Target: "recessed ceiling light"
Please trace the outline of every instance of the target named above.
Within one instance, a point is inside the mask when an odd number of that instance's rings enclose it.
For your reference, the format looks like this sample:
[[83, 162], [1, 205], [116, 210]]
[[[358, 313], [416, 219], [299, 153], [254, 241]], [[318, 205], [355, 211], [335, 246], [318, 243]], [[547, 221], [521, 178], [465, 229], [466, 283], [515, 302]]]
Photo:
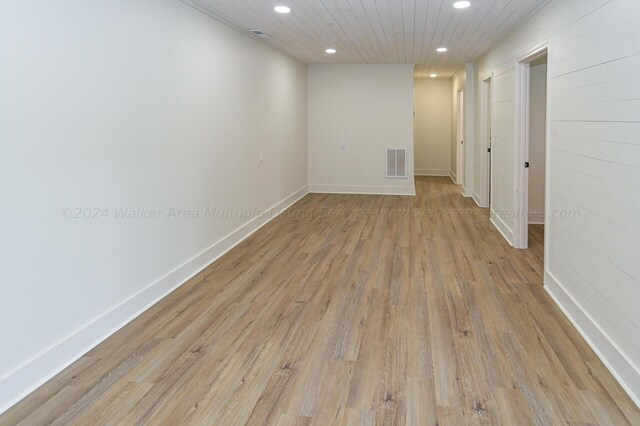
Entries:
[[439, 47], [438, 49], [437, 47], [437, 52], [447, 52], [448, 49], [445, 47]]
[[434, 74], [430, 74], [431, 79], [432, 78], [434, 78], [438, 77], [438, 74], [432, 73]]
[[274, 9], [277, 13], [286, 14], [290, 13], [291, 9], [289, 7], [280, 5], [279, 6], [275, 6]]
[[334, 54], [336, 53], [336, 49], [332, 48], [329, 48], [324, 51], [329, 54]]
[[464, 0], [462, 1], [458, 1], [453, 4], [453, 7], [457, 9], [464, 9], [470, 7], [471, 4], [470, 1]]

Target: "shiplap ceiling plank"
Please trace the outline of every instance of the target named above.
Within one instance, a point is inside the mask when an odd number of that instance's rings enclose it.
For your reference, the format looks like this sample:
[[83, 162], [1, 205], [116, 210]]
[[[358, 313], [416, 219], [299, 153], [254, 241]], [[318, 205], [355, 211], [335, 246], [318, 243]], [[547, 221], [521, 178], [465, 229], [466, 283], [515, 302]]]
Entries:
[[[471, 8], [459, 10], [453, 8], [454, 0], [182, 0], [241, 31], [260, 30], [269, 36], [260, 40], [306, 63], [313, 64], [335, 64], [414, 63], [416, 77], [425, 77], [435, 72], [442, 77], [450, 77], [467, 62], [472, 62], [485, 53], [518, 25], [551, 0], [471, 0]], [[277, 4], [291, 7], [291, 14], [278, 14], [273, 9]], [[325, 54], [325, 48], [334, 47], [338, 52], [333, 55]], [[436, 53], [437, 47], [448, 47], [447, 53]]]
[[[421, 46], [420, 54], [417, 58], [416, 67], [416, 76], [424, 76], [420, 74], [429, 74], [428, 69], [434, 64], [427, 64], [427, 54], [438, 47], [433, 47], [433, 43], [435, 31], [442, 9], [444, 0], [426, 0], [427, 4], [427, 13], [423, 38]], [[444, 72], [440, 74], [444, 76]]]

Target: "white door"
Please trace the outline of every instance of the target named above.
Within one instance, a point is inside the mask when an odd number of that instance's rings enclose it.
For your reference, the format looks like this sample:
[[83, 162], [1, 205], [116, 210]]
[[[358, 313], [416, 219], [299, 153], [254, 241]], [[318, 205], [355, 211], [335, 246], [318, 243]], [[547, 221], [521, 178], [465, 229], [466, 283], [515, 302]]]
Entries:
[[465, 134], [464, 111], [464, 92], [460, 90], [457, 94], [457, 138], [456, 142], [457, 144], [456, 151], [457, 155], [456, 172], [456, 182], [459, 186], [464, 184], [465, 167], [464, 156], [464, 140]]
[[491, 176], [491, 158], [492, 160], [491, 151], [492, 129], [492, 79], [485, 80], [485, 115], [484, 119], [486, 144], [486, 156], [485, 160], [486, 164], [486, 206], [491, 206], [491, 187], [492, 183]]

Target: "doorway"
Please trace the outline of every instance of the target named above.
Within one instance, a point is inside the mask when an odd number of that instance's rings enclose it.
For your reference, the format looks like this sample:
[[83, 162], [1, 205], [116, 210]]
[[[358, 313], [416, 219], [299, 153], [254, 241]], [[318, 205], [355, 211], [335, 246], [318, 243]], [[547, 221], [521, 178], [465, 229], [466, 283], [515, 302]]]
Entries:
[[456, 119], [457, 126], [456, 127], [456, 185], [464, 185], [465, 170], [464, 143], [465, 134], [464, 97], [464, 91], [462, 90], [457, 92]]
[[529, 164], [528, 170], [528, 220], [527, 245], [542, 258], [544, 242], [545, 200], [546, 140], [546, 108], [547, 86], [547, 54], [530, 63], [529, 95], [529, 135], [528, 160]]
[[492, 124], [492, 77], [490, 75], [482, 79], [481, 94], [481, 138], [482, 142], [481, 149], [481, 176], [483, 176], [481, 183], [481, 207], [490, 207], [491, 203], [491, 194], [492, 190], [491, 185], [491, 146]]
[[544, 242], [544, 227], [546, 219], [546, 206], [547, 192], [546, 188], [548, 123], [548, 74], [547, 70], [548, 46], [541, 46], [519, 60], [517, 64], [517, 85], [516, 102], [517, 110], [516, 125], [518, 139], [516, 145], [517, 154], [516, 169], [516, 213], [514, 232], [514, 245], [518, 248], [528, 248], [531, 236], [531, 249], [543, 258]]

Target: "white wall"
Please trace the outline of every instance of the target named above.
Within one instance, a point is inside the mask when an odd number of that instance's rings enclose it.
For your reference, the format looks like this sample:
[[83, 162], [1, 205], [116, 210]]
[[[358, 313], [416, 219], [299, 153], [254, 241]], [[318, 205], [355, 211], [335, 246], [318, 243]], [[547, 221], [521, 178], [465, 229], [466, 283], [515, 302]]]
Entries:
[[[551, 216], [546, 223], [545, 286], [636, 401], [640, 401], [640, 312], [637, 308], [640, 291], [640, 174], [637, 163], [640, 156], [640, 33], [640, 3], [636, 0], [555, 0], [548, 5], [478, 62], [478, 76], [493, 72], [493, 135], [494, 177], [492, 207], [506, 209], [499, 218], [505, 226], [513, 224], [509, 214], [514, 212], [514, 174], [515, 58], [543, 42], [551, 42], [548, 58], [550, 119], [547, 167], [548, 198], [546, 209]], [[565, 218], [571, 211], [577, 211], [580, 217]], [[508, 238], [513, 236], [511, 230], [502, 228]], [[476, 102], [476, 111], [480, 111], [480, 102]]]
[[451, 142], [452, 117], [451, 102], [452, 81], [448, 79], [414, 79], [414, 107], [415, 111], [414, 124], [414, 137], [415, 175], [425, 175], [449, 176], [451, 168]]
[[[309, 177], [310, 190], [318, 192], [339, 192], [409, 194], [414, 194], [413, 175], [413, 65], [310, 65], [309, 70], [309, 117], [308, 121]], [[386, 147], [407, 147], [408, 179], [385, 179], [385, 151]]]
[[[0, 188], [0, 223], [2, 296], [0, 300], [0, 411], [53, 374], [205, 265], [265, 220], [238, 217], [217, 219], [204, 216], [207, 208], [249, 210], [287, 204], [305, 192], [307, 181], [307, 67], [175, 0], [144, 1], [140, 0], [28, 0], [6, 3], [0, 16], [0, 78], [3, 84], [0, 99]], [[162, 210], [157, 219], [116, 219], [116, 208], [141, 208]], [[170, 216], [171, 209], [199, 212], [197, 220]], [[72, 218], [78, 211], [96, 218]], [[264, 162], [257, 161], [262, 150]]]
[[547, 56], [545, 56], [530, 64], [530, 94], [529, 117], [529, 157], [530, 166], [528, 170], [529, 188], [528, 206], [529, 218], [529, 223], [539, 224], [544, 223], [545, 201], [545, 168], [546, 124]]

